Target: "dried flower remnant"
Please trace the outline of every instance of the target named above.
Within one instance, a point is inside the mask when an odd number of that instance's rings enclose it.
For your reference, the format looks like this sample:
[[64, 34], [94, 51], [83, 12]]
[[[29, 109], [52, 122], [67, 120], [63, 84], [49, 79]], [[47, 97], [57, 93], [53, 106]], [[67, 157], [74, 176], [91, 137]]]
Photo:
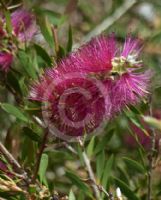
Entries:
[[37, 31], [36, 22], [35, 16], [30, 12], [22, 8], [17, 10], [11, 14], [11, 21], [14, 33], [18, 38], [18, 40], [23, 41], [27, 41], [31, 39], [33, 39], [32, 38], [36, 32]]
[[7, 165], [7, 164], [0, 160], [0, 173], [4, 173], [5, 174], [11, 178], [15, 178], [14, 177], [13, 173], [12, 173]]
[[[12, 31], [14, 38], [15, 36], [20, 43], [25, 42], [31, 40], [35, 33], [36, 33], [37, 29], [35, 16], [30, 12], [22, 8], [20, 9], [18, 9], [11, 14], [11, 19], [12, 27], [13, 31]], [[8, 71], [14, 59], [14, 56], [12, 55], [15, 55], [17, 51], [17, 48], [15, 48], [14, 40], [12, 40], [12, 38], [8, 33], [6, 27], [5, 20], [4, 16], [1, 16], [0, 23], [1, 27], [0, 28], [0, 45], [1, 49], [0, 54], [0, 69], [5, 72], [9, 72]]]

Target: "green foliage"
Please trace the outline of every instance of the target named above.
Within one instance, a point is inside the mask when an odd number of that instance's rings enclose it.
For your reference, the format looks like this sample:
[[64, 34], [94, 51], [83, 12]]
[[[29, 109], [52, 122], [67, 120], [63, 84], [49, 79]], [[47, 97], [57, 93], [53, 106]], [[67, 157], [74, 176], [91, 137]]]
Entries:
[[69, 194], [69, 200], [76, 200], [76, 198], [72, 190], [71, 190]]
[[[160, 61], [161, 43], [161, 5], [160, 0], [150, 1], [148, 0], [138, 1], [130, 8], [126, 10], [125, 1], [116, 1], [78, 0], [52, 0], [42, 1], [38, 0], [34, 1], [30, 0], [19, 1], [1, 1], [0, 6], [4, 18], [0, 20], [0, 52], [12, 52], [14, 56], [14, 60], [7, 74], [0, 70], [0, 139], [8, 151], [8, 157], [4, 157], [3, 152], [0, 148], [0, 178], [4, 178], [6, 182], [0, 183], [0, 198], [4, 198], [4, 200], [26, 200], [30, 199], [39, 200], [48, 200], [53, 198], [54, 193], [60, 199], [64, 199], [67, 195], [69, 200], [91, 200], [96, 199], [93, 184], [99, 190], [100, 194], [99, 200], [107, 200], [105, 192], [112, 193], [114, 199], [118, 199], [115, 189], [120, 188], [122, 195], [122, 200], [147, 200], [148, 188], [149, 169], [152, 168], [151, 199], [160, 200], [161, 193], [160, 164], [161, 157], [159, 140], [161, 136], [161, 105], [160, 101], [161, 97], [161, 83], [160, 79], [161, 73]], [[49, 133], [44, 145], [44, 134], [47, 128], [43, 118], [41, 109], [45, 109], [43, 105], [39, 102], [34, 102], [28, 99], [30, 88], [39, 79], [46, 69], [53, 67], [64, 58], [69, 55], [71, 51], [83, 44], [87, 34], [94, 28], [98, 26], [104, 20], [104, 33], [116, 32], [117, 41], [122, 44], [126, 35], [130, 32], [134, 35], [144, 39], [144, 53], [141, 59], [145, 61], [145, 68], [149, 68], [153, 70], [153, 77], [147, 97], [140, 103], [128, 107], [120, 114], [118, 114], [107, 122], [106, 127], [96, 135], [85, 138], [81, 138], [82, 141], [69, 142], [58, 139]], [[13, 32], [11, 20], [11, 12], [15, 10], [22, 3], [28, 9], [33, 11], [36, 17], [38, 31], [31, 41], [20, 42], [18, 38]], [[3, 24], [8, 34], [6, 37], [1, 37], [1, 28]], [[156, 134], [156, 140], [152, 142], [155, 149], [151, 149], [152, 138], [152, 134]], [[87, 152], [88, 164], [84, 162], [83, 152]], [[34, 181], [35, 168], [39, 163], [38, 170]], [[16, 187], [20, 187], [22, 191], [13, 191]], [[91, 180], [91, 172], [96, 181]], [[93, 171], [89, 171], [88, 163]], [[14, 183], [15, 188], [9, 184]], [[153, 159], [152, 165], [150, 166], [151, 159]]]
[[69, 171], [67, 171], [66, 174], [67, 177], [71, 180], [72, 184], [76, 185], [79, 189], [83, 191], [86, 195], [90, 196], [90, 192], [89, 189], [85, 183], [83, 183], [81, 179], [75, 174]]
[[8, 113], [14, 116], [18, 119], [23, 121], [24, 122], [28, 123], [29, 121], [28, 117], [18, 108], [10, 104], [6, 103], [1, 103], [0, 105], [2, 109], [6, 111]]
[[46, 182], [46, 178], [45, 175], [48, 165], [48, 155], [46, 154], [42, 154], [40, 163], [39, 172], [40, 173], [38, 173], [40, 178], [40, 182], [43, 183], [44, 182], [45, 183]]
[[126, 197], [131, 200], [139, 200], [139, 199], [136, 195], [134, 191], [131, 190], [127, 184], [120, 180], [116, 178], [114, 178], [115, 182], [118, 187], [120, 187], [121, 190]]

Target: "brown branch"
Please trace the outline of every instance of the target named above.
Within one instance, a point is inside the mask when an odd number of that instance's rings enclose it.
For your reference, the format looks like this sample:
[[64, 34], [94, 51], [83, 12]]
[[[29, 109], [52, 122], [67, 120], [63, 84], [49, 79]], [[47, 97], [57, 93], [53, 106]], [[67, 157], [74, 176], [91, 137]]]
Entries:
[[[156, 133], [154, 128], [151, 128], [152, 131], [151, 136], [151, 145], [150, 154], [148, 158], [149, 160], [149, 166], [148, 177], [148, 181], [147, 179], [148, 183], [147, 183], [148, 185], [148, 189], [147, 200], [151, 200], [152, 198], [152, 178], [153, 164], [155, 153], [155, 145], [156, 137]], [[153, 117], [152, 102], [152, 96], [150, 99], [150, 110], [149, 112], [151, 117]]]
[[36, 179], [38, 174], [41, 158], [43, 153], [46, 146], [47, 141], [49, 132], [48, 131], [46, 128], [44, 135], [41, 145], [39, 151], [37, 155], [37, 160], [35, 166], [36, 164], [35, 169], [33, 175], [32, 181], [30, 182], [35, 183], [36, 181]]

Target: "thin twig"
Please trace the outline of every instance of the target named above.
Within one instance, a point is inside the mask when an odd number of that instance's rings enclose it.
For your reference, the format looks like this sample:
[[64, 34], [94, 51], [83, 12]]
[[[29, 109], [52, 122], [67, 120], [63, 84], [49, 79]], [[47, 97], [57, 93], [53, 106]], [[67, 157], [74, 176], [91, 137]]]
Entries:
[[94, 173], [91, 166], [90, 161], [85, 151], [84, 145], [81, 139], [78, 139], [79, 144], [83, 151], [82, 155], [84, 162], [85, 165], [87, 169], [89, 176], [90, 180], [93, 182], [92, 186], [95, 196], [97, 200], [100, 200], [100, 193], [97, 185], [96, 182], [95, 178]]
[[50, 145], [47, 146], [47, 150], [50, 150], [64, 148], [65, 147], [67, 149], [72, 153], [77, 156], [78, 156], [78, 152], [70, 145], [66, 142], [60, 142], [62, 143], [58, 143]]
[[25, 174], [24, 170], [22, 168], [15, 158], [10, 154], [10, 153], [0, 141], [0, 151], [6, 159], [11, 166], [12, 166], [15, 171], [16, 172], [20, 174]]
[[46, 128], [45, 124], [41, 121], [41, 119], [36, 116], [32, 116], [33, 121], [42, 128], [45, 129]]
[[97, 185], [99, 190], [101, 191], [111, 200], [110, 195], [105, 189], [102, 185]]
[[[121, 7], [116, 10], [113, 14], [113, 15], [108, 17], [102, 21], [102, 23], [97, 26], [82, 39], [82, 41], [83, 43], [88, 41], [93, 37], [100, 34], [101, 33], [107, 29], [113, 24], [122, 16], [131, 8], [132, 8], [137, 1], [138, 0], [126, 0]], [[77, 48], [79, 45], [77, 44], [73, 46], [75, 47], [73, 48]]]
[[37, 159], [35, 169], [33, 175], [33, 177], [31, 182], [34, 183], [35, 183], [38, 173], [41, 159], [43, 153], [46, 146], [46, 143], [48, 138], [48, 134], [49, 134], [48, 130], [45, 130], [44, 136], [42, 142], [41, 146], [40, 147], [39, 151], [37, 155]]
[[84, 162], [86, 166], [90, 179], [92, 180], [94, 184], [92, 184], [93, 190], [95, 194], [96, 199], [99, 200], [100, 200], [100, 193], [97, 186], [94, 174], [91, 166], [90, 161], [85, 151], [84, 150], [82, 154]]
[[71, 152], [75, 155], [78, 155], [77, 151], [70, 145], [66, 142], [64, 142], [64, 146]]
[[[147, 200], [151, 200], [152, 198], [152, 175], [153, 165], [153, 161], [155, 149], [156, 133], [154, 128], [151, 128], [151, 146], [149, 158], [149, 164], [148, 179], [148, 189]], [[153, 117], [152, 98], [151, 96], [150, 103], [150, 116]]]
[[11, 10], [22, 6], [24, 4], [20, 3], [19, 4], [13, 5], [8, 7], [8, 10]]
[[[96, 182], [92, 168], [90, 164], [90, 161], [87, 155], [84, 150], [84, 146], [83, 149], [83, 155], [82, 153], [84, 161], [87, 168], [87, 169], [90, 179], [84, 181], [91, 186], [92, 185], [94, 191], [97, 198], [100, 200], [100, 193], [99, 191], [103, 192], [108, 198], [110, 200], [114, 200], [112, 194], [107, 192], [103, 186], [96, 183]], [[70, 146], [67, 142], [63, 142], [57, 146], [58, 147], [60, 147], [65, 146], [68, 150], [72, 152], [73, 154], [78, 155], [78, 154], [72, 146]], [[83, 145], [81, 141], [79, 140], [78, 140], [81, 147], [82, 149], [82, 145]], [[54, 150], [56, 147], [56, 146], [55, 145]]]
[[100, 200], [100, 193], [96, 182], [95, 177], [93, 170], [91, 166], [90, 160], [87, 155], [85, 151], [84, 145], [83, 141], [79, 138], [78, 137], [78, 142], [83, 152], [82, 151], [82, 155], [84, 162], [84, 163], [87, 169], [88, 174], [90, 179], [93, 183], [92, 186], [95, 196], [97, 200]]
[[83, 181], [89, 185], [92, 186], [90, 185], [95, 185], [98, 189], [99, 191], [104, 193], [109, 200], [114, 200], [113, 196], [110, 192], [109, 194], [102, 185], [96, 184], [97, 183], [90, 179], [83, 180], [82, 178], [82, 182]]

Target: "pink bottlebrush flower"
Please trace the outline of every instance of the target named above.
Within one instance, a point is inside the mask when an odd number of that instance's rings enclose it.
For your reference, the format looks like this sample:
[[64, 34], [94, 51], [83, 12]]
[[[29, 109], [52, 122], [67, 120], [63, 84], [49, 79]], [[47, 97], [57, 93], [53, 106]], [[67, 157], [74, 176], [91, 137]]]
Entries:
[[112, 112], [115, 113], [120, 111], [128, 105], [132, 105], [139, 103], [140, 99], [145, 97], [146, 95], [147, 97], [148, 92], [147, 90], [149, 85], [150, 75], [149, 71], [147, 72], [137, 73], [131, 72], [123, 74], [114, 81], [112, 82], [111, 91], [111, 99], [112, 105], [113, 107]]
[[76, 54], [77, 58], [76, 57], [78, 67], [76, 68], [86, 68], [86, 70], [87, 70], [98, 73], [102, 72], [107, 72], [111, 70], [112, 68], [112, 62], [111, 64], [112, 59], [115, 55], [116, 51], [116, 47], [115, 43], [114, 34], [109, 35], [111, 36], [106, 36], [102, 35], [98, 37], [92, 39], [90, 42], [83, 46], [78, 50], [78, 54]]
[[[68, 57], [64, 59], [53, 68], [47, 70], [38, 83], [33, 86], [30, 95], [30, 99], [42, 102], [48, 102], [50, 105], [45, 112], [50, 114], [50, 122], [56, 125], [61, 131], [68, 135], [76, 135], [74, 136], [82, 135], [85, 129], [87, 133], [96, 128], [100, 123], [100, 119], [105, 115], [108, 119], [128, 105], [138, 103], [140, 99], [146, 96], [150, 77], [148, 72], [138, 72], [135, 70], [140, 70], [142, 66], [142, 62], [138, 58], [140, 51], [140, 44], [139, 40], [133, 39], [129, 36], [126, 40], [122, 51], [120, 52], [116, 45], [114, 34], [108, 37], [102, 35], [93, 39], [88, 43], [82, 46], [78, 51], [71, 53]], [[93, 117], [91, 120], [93, 125], [92, 128], [86, 127], [84, 123], [80, 129], [64, 123], [64, 119], [60, 116], [58, 104], [65, 91], [69, 89], [80, 88], [82, 87], [91, 94], [90, 100], [85, 101], [80, 94], [73, 94], [66, 103], [65, 112], [74, 124], [81, 119], [86, 116], [87, 113], [92, 113]], [[90, 84], [88, 78], [93, 78], [98, 81], [102, 85], [104, 86], [104, 95], [101, 95], [101, 90], [92, 81]], [[75, 79], [75, 73], [77, 73], [77, 77]]]
[[[150, 71], [145, 71], [145, 73], [142, 69], [142, 61], [138, 59], [140, 52], [141, 49], [140, 40], [131, 38], [132, 37], [127, 37], [121, 53], [117, 56], [113, 58], [112, 63], [113, 67], [112, 72], [116, 73], [116, 76], [114, 81], [112, 81], [111, 92], [111, 100], [113, 107], [113, 109], [112, 109], [114, 113], [120, 111], [125, 107], [128, 105], [137, 103], [141, 100], [139, 99], [146, 97], [148, 93], [148, 88], [150, 83], [150, 79], [152, 72]], [[141, 72], [138, 71], [141, 70]]]
[[7, 72], [9, 69], [13, 61], [13, 55], [11, 53], [5, 52], [0, 52], [0, 70]]
[[12, 13], [11, 17], [11, 21], [13, 28], [14, 34], [22, 41], [30, 40], [36, 32], [37, 31], [36, 24], [35, 16], [30, 12], [22, 8], [23, 9], [19, 9]]
[[126, 57], [124, 58], [130, 59], [130, 57], [134, 59], [138, 57], [142, 47], [141, 42], [141, 40], [139, 39], [135, 39], [130, 36], [128, 36], [125, 41], [122, 52], [121, 51], [121, 56]]
[[40, 82], [34, 85], [30, 93], [30, 99], [42, 102], [48, 102], [48, 105], [44, 108], [45, 110], [44, 112], [48, 114], [47, 119], [49, 124], [53, 124], [59, 132], [61, 138], [61, 135], [74, 136], [74, 137], [79, 136], [90, 133], [99, 126], [103, 119], [105, 112], [105, 99], [101, 93], [100, 89], [95, 82], [88, 79], [84, 76], [80, 75], [75, 77], [74, 73], [69, 77], [64, 77], [64, 76], [56, 78], [55, 76], [54, 78], [52, 73], [47, 72], [43, 77]]
[[75, 73], [73, 72], [87, 74], [97, 73], [98, 75], [103, 72], [107, 73], [112, 69], [112, 65], [111, 61], [114, 56], [116, 51], [115, 44], [114, 36], [112, 33], [110, 36], [106, 36], [102, 35], [98, 37], [94, 38], [88, 43], [84, 45], [79, 49], [76, 51], [72, 53], [67, 57], [65, 59], [61, 60], [57, 67], [55, 71], [51, 70], [51, 73], [60, 74]]

